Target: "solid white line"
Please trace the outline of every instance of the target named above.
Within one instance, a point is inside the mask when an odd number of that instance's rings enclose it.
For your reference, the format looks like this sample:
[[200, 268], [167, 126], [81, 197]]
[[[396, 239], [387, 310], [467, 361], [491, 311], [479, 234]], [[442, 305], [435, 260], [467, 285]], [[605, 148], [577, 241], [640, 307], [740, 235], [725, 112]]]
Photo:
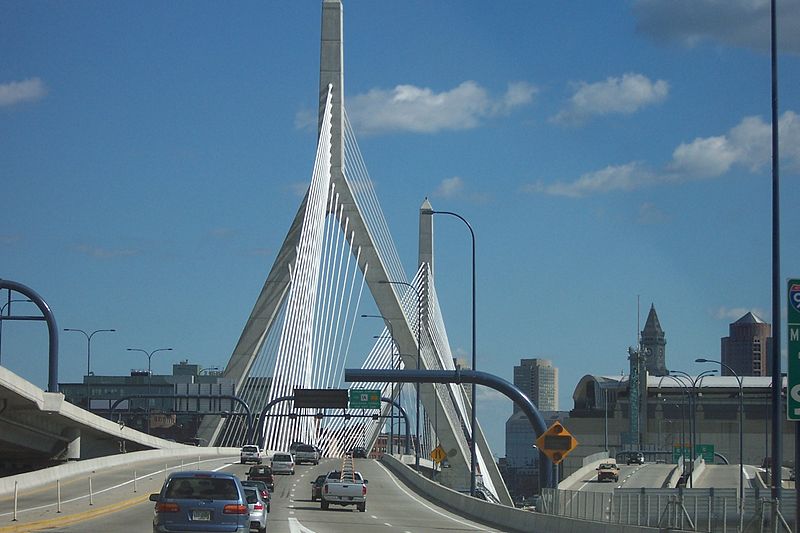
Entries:
[[441, 512], [430, 506], [425, 502], [419, 499], [414, 495], [406, 490], [391, 474], [387, 468], [378, 462], [375, 463], [382, 468], [388, 474], [390, 478], [399, 489], [407, 495], [407, 496], [431, 511], [441, 516], [449, 519], [455, 522], [479, 531], [492, 531], [494, 530], [484, 529], [480, 527], [460, 520]]

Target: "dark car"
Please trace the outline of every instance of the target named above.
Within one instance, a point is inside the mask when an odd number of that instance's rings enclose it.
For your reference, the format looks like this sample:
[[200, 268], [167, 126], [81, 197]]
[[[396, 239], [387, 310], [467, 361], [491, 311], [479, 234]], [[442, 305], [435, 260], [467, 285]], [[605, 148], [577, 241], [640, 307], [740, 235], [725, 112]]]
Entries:
[[268, 487], [266, 483], [262, 481], [246, 480], [241, 482], [244, 487], [251, 487], [256, 488], [259, 492], [266, 505], [266, 510], [268, 514], [270, 512], [271, 502], [271, 494]]
[[315, 481], [310, 482], [311, 486], [311, 500], [316, 501], [321, 498], [322, 490], [326, 477], [326, 474], [318, 475]]
[[257, 466], [252, 466], [247, 473], [247, 480], [256, 481], [263, 481], [267, 486], [269, 491], [274, 491], [274, 479], [271, 467], [263, 465], [259, 465]]
[[632, 452], [628, 454], [626, 462], [627, 465], [636, 464], [645, 464], [645, 458], [643, 452]]
[[153, 525], [153, 533], [164, 533], [178, 531], [195, 531], [248, 533], [250, 529], [250, 512], [244, 490], [238, 478], [233, 474], [222, 472], [192, 471], [184, 471], [170, 474], [164, 483], [160, 492], [150, 495], [149, 500], [155, 502]]
[[351, 452], [353, 458], [367, 458], [368, 454], [366, 448], [362, 447], [354, 447]]

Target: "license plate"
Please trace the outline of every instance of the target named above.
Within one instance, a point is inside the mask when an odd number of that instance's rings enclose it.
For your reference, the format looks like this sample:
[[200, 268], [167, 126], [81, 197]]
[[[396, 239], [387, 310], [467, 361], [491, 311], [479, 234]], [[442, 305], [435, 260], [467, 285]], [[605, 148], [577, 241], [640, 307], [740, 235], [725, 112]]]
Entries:
[[211, 521], [211, 511], [207, 510], [192, 510], [192, 520], [197, 521]]

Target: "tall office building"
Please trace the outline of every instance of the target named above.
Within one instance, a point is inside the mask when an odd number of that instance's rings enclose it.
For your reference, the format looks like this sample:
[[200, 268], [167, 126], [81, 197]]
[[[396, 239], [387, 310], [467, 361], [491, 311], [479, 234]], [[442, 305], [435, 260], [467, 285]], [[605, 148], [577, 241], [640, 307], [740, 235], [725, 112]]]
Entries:
[[[751, 312], [749, 312], [729, 326], [729, 336], [721, 339], [721, 361], [728, 365], [740, 376], [770, 376], [770, 357], [771, 325], [767, 323]], [[732, 375], [730, 371], [723, 366], [722, 375]]]
[[644, 328], [641, 332], [641, 344], [645, 354], [646, 369], [648, 374], [655, 376], [664, 376], [669, 373], [666, 367], [665, 358], [665, 348], [666, 344], [665, 333], [661, 326], [655, 309], [652, 303]]
[[[551, 360], [534, 358], [532, 359], [521, 359], [520, 365], [514, 367], [513, 382], [519, 388], [530, 398], [540, 411], [558, 411], [558, 369], [552, 365]], [[520, 409], [514, 404], [514, 413]]]

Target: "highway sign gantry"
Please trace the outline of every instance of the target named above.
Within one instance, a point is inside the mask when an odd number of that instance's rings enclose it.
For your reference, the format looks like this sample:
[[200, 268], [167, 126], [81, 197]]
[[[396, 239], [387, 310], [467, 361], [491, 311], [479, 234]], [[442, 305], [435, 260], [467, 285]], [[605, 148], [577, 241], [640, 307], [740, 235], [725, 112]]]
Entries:
[[559, 422], [554, 422], [535, 442], [536, 446], [549, 457], [554, 464], [560, 464], [569, 453], [577, 447], [578, 443], [577, 439]]
[[788, 361], [787, 368], [787, 389], [789, 393], [787, 397], [787, 420], [800, 421], [800, 279], [789, 279], [787, 286], [788, 299], [787, 326], [788, 341], [787, 346]]

